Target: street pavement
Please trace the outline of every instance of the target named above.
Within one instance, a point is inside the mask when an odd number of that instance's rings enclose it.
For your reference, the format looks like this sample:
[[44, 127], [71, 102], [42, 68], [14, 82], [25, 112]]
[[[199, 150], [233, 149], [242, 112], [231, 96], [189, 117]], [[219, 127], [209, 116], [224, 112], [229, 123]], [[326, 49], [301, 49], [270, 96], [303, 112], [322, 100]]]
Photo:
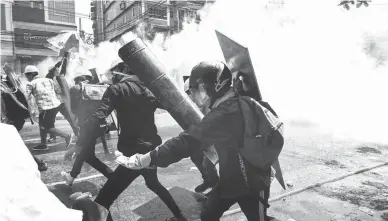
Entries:
[[[271, 198], [326, 180], [348, 174], [363, 168], [374, 166], [388, 161], [388, 145], [373, 143], [365, 143], [349, 138], [338, 137], [322, 130], [316, 125], [305, 122], [296, 122], [291, 121], [285, 122], [286, 128], [286, 143], [280, 157], [284, 177], [289, 186], [287, 190], [283, 190], [275, 180], [271, 190]], [[285, 221], [292, 219], [296, 220], [339, 221], [388, 221], [388, 165], [379, 168], [342, 179], [338, 181], [329, 183], [289, 196], [283, 197], [270, 203], [269, 215]], [[32, 151], [33, 154], [47, 162], [49, 167], [48, 171], [42, 173], [42, 181], [47, 184], [50, 190], [65, 204], [69, 205], [68, 197], [72, 192], [83, 191], [90, 191], [94, 197], [106, 180], [87, 164], [85, 164], [79, 177], [83, 179], [71, 188], [59, 183], [61, 181], [60, 172], [71, 170], [72, 162], [63, 160], [64, 150], [64, 140], [57, 138], [57, 142], [50, 145], [50, 150], [44, 153]], [[143, 178], [138, 178], [133, 183], [116, 201], [111, 209], [114, 219], [119, 221], [130, 220], [162, 220], [172, 215], [165, 206], [145, 185]], [[197, 219], [202, 205], [195, 200], [197, 196], [193, 194], [193, 189], [202, 182], [200, 174], [190, 159], [185, 159], [168, 167], [158, 169], [158, 175], [162, 184], [168, 188], [186, 215], [192, 220]], [[173, 137], [182, 131], [172, 118], [167, 114], [158, 114], [156, 120], [159, 132], [164, 140]], [[39, 135], [38, 126], [27, 123], [21, 131], [21, 135], [27, 146], [31, 147], [39, 143]], [[97, 156], [109, 165], [112, 169], [117, 166], [112, 155], [105, 155], [100, 143], [96, 148]], [[241, 212], [235, 211], [239, 207], [235, 204], [230, 210], [230, 215], [223, 216], [222, 220], [246, 220]], [[117, 133], [112, 133], [111, 139], [107, 143], [112, 154], [116, 147]], [[60, 120], [55, 123], [57, 128], [70, 132], [70, 128], [66, 121]]]

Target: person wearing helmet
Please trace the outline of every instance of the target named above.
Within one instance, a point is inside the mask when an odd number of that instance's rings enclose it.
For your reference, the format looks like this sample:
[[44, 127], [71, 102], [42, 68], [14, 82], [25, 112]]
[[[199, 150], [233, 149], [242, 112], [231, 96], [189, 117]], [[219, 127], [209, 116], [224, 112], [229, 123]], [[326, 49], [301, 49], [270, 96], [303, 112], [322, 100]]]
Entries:
[[73, 165], [71, 172], [63, 172], [61, 173], [65, 180], [68, 185], [72, 185], [75, 179], [80, 173], [84, 162], [90, 165], [98, 171], [108, 178], [114, 171], [95, 156], [95, 150], [96, 140], [100, 137], [101, 139], [105, 139], [104, 131], [106, 130], [106, 123], [101, 126], [99, 130], [92, 134], [95, 139], [86, 139], [91, 135], [87, 129], [83, 125], [87, 117], [97, 109], [100, 103], [99, 101], [95, 102], [91, 102], [85, 103], [82, 100], [82, 84], [86, 84], [93, 80], [93, 77], [90, 71], [85, 69], [78, 69], [75, 76], [74, 80], [75, 84], [70, 90], [72, 112], [75, 114], [78, 120], [78, 125], [81, 127], [79, 140], [78, 138], [75, 146], [67, 151], [65, 155], [65, 159], [68, 159], [72, 157], [73, 153], [77, 152], [77, 153], [81, 152], [82, 147], [84, 150], [82, 155], [78, 154]]
[[28, 82], [26, 90], [26, 97], [28, 102], [31, 103], [34, 96], [39, 112], [39, 122], [40, 128], [44, 130], [46, 133], [43, 133], [41, 137], [41, 144], [31, 149], [36, 150], [48, 150], [47, 143], [47, 134], [58, 136], [64, 138], [66, 142], [66, 149], [70, 146], [73, 136], [72, 134], [68, 134], [54, 127], [55, 121], [56, 116], [59, 111], [59, 106], [61, 105], [61, 101], [58, 99], [57, 94], [62, 92], [59, 87], [52, 79], [40, 77], [38, 71], [37, 67], [32, 65], [28, 65], [25, 69], [24, 73], [27, 78]]
[[[100, 128], [105, 122], [105, 118], [109, 116], [113, 110], [117, 110], [117, 119], [121, 128], [118, 140], [117, 149], [124, 155], [129, 157], [138, 153], [145, 153], [153, 149], [158, 145], [162, 143], [161, 137], [158, 135], [154, 117], [156, 109], [160, 108], [160, 104], [156, 97], [152, 94], [129, 68], [125, 63], [121, 62], [111, 68], [106, 75], [112, 80], [113, 84], [108, 87], [103, 96], [102, 101], [97, 110], [88, 117], [84, 124], [84, 129], [90, 133], [84, 139], [81, 131], [81, 146], [88, 143], [91, 139], [95, 140]], [[143, 176], [146, 186], [161, 198], [174, 215], [170, 220], [177, 220], [182, 221], [186, 220], [178, 206], [169, 192], [158, 180], [156, 166], [155, 168], [140, 170], [132, 170], [122, 166], [118, 166], [114, 172], [109, 176], [108, 180], [102, 188], [94, 201], [108, 210], [114, 202], [123, 191], [139, 176]], [[88, 148], [82, 148], [78, 156], [88, 155]]]
[[[200, 172], [202, 176], [203, 182], [203, 183], [199, 185], [194, 189], [197, 193], [201, 192], [205, 192], [206, 190], [215, 186], [219, 180], [217, 170], [215, 166], [204, 154], [201, 150], [198, 150], [197, 152], [190, 156], [191, 161], [193, 162]], [[184, 84], [184, 88], [185, 94], [186, 92], [191, 99], [192, 99], [192, 95], [190, 92], [189, 85], [189, 78], [185, 80]], [[202, 113], [206, 114], [211, 110], [207, 107], [202, 107], [204, 108], [201, 108]]]
[[187, 157], [198, 151], [199, 147], [209, 147], [213, 145], [216, 150], [219, 157], [219, 170], [220, 178], [218, 184], [210, 193], [204, 209], [201, 214], [201, 220], [208, 221], [219, 220], [225, 211], [229, 209], [233, 204], [238, 203], [248, 221], [261, 221], [265, 220], [265, 207], [269, 207], [264, 198], [264, 189], [268, 188], [267, 183], [270, 179], [270, 175], [271, 171], [259, 171], [248, 162], [241, 157], [237, 148], [240, 148], [244, 133], [243, 116], [238, 104], [238, 94], [236, 94], [232, 86], [232, 75], [229, 69], [223, 62], [213, 61], [205, 61], [200, 63], [192, 69], [189, 81], [189, 88], [193, 101], [201, 108], [208, 107], [212, 110], [203, 118], [199, 124], [193, 125], [176, 137], [169, 140], [155, 149], [145, 154], [137, 154], [129, 158], [124, 156], [120, 156], [115, 160], [121, 165], [133, 169], [139, 169], [157, 166], [158, 167], [166, 167]]

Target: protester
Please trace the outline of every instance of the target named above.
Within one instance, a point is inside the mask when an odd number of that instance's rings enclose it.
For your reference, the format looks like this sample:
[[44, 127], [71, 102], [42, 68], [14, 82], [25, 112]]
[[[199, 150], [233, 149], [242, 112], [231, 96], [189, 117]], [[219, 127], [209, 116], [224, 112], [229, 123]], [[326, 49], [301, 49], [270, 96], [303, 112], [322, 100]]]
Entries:
[[[63, 92], [61, 89], [61, 93], [56, 95], [61, 102], [60, 106], [58, 107], [59, 111], [66, 120], [70, 125], [72, 129], [75, 136], [79, 136], [79, 127], [76, 125], [75, 120], [75, 116], [69, 111], [64, 102], [62, 96], [63, 98]], [[56, 67], [59, 66], [59, 65], [61, 61], [56, 64], [55, 66], [50, 68], [48, 73], [46, 76], [46, 78], [52, 79], [56, 84], [57, 82], [55, 78], [59, 73], [59, 68]], [[56, 136], [54, 135], [50, 135], [50, 137], [48, 140], [49, 143], [57, 141], [56, 140]], [[42, 135], [42, 131], [43, 133], [45, 132], [41, 130], [40, 132]]]
[[[114, 171], [111, 169], [97, 158], [95, 154], [95, 150], [96, 140], [99, 136], [103, 141], [105, 138], [105, 130], [107, 130], [107, 123], [104, 123], [105, 126], [100, 127], [95, 133], [91, 134], [86, 128], [82, 126], [86, 118], [97, 109], [101, 102], [101, 101], [86, 102], [82, 100], [82, 84], [89, 83], [93, 79], [92, 75], [89, 70], [78, 69], [77, 73], [75, 79], [74, 77], [75, 84], [70, 90], [72, 112], [75, 114], [78, 120], [78, 123], [81, 127], [80, 137], [77, 142], [75, 147], [72, 148], [66, 153], [65, 158], [71, 158], [74, 152], [78, 152], [79, 154], [81, 148], [84, 148], [85, 150], [82, 155], [77, 155], [77, 156], [70, 173], [62, 172], [62, 175], [66, 181], [67, 185], [72, 185], [75, 179], [80, 173], [83, 163], [86, 162], [101, 173], [108, 178]], [[94, 139], [89, 139], [90, 135], [96, 138]]]
[[191, 72], [189, 84], [192, 98], [199, 107], [211, 107], [211, 111], [206, 115], [198, 125], [193, 125], [186, 131], [181, 133], [178, 137], [172, 138], [148, 153], [144, 154], [137, 154], [129, 158], [124, 156], [117, 157], [117, 161], [122, 165], [132, 169], [142, 169], [156, 166], [161, 167], [165, 167], [182, 159], [190, 156], [197, 151], [199, 147], [209, 147], [213, 145], [217, 151], [219, 158], [219, 167], [220, 179], [218, 185], [210, 193], [204, 209], [201, 215], [201, 219], [205, 221], [212, 220], [219, 220], [224, 212], [230, 208], [233, 204], [238, 203], [241, 209], [249, 221], [265, 220], [265, 210], [264, 191], [268, 186], [271, 180], [271, 168], [266, 171], [260, 171], [242, 157], [239, 152], [238, 148], [241, 148], [244, 132], [244, 118], [238, 104], [238, 96], [234, 91], [232, 87], [232, 74], [228, 68], [224, 63], [215, 61], [207, 61], [199, 63]]
[[[195, 192], [203, 192], [207, 190], [209, 188], [213, 188], [218, 183], [219, 179], [216, 167], [215, 166], [204, 154], [199, 148], [198, 151], [191, 155], [190, 158], [192, 162], [196, 165], [201, 174], [203, 179], [203, 183], [199, 185], [195, 188]], [[184, 91], [189, 95], [190, 99], [192, 95], [190, 92], [189, 87], [189, 79], [185, 79], [187, 80], [184, 83]], [[201, 110], [204, 114], [207, 114], [210, 110], [210, 109], [206, 107], [202, 107]]]
[[[28, 65], [25, 69], [24, 73], [30, 83], [27, 86], [26, 93], [27, 101], [32, 104], [32, 98], [34, 97], [39, 110], [39, 124], [41, 129], [50, 134], [64, 138], [66, 142], [66, 148], [69, 147], [73, 138], [73, 134], [68, 134], [58, 129], [56, 129], [54, 125], [56, 116], [59, 110], [59, 106], [61, 105], [61, 101], [58, 99], [57, 94], [61, 92], [61, 91], [57, 84], [53, 80], [46, 78], [40, 77], [36, 66]], [[41, 137], [41, 142], [38, 146], [31, 148], [34, 150], [48, 150], [47, 143], [47, 134], [42, 132]]]
[[[107, 73], [108, 78], [112, 78], [113, 83], [106, 91], [103, 97], [101, 105], [98, 108], [85, 122], [84, 126], [86, 131], [89, 131], [89, 139], [96, 139], [94, 134], [98, 134], [101, 124], [105, 124], [105, 118], [109, 116], [112, 111], [116, 109], [118, 120], [121, 126], [117, 147], [125, 156], [129, 157], [137, 153], [145, 153], [153, 149], [163, 141], [157, 133], [157, 129], [154, 120], [154, 114], [156, 110], [160, 105], [157, 99], [129, 69], [125, 63], [121, 62], [116, 65]], [[132, 170], [119, 165], [102, 188], [94, 201], [108, 209], [118, 197], [138, 176], [143, 175], [147, 187], [159, 196], [172, 212], [175, 217], [168, 220], [186, 220], [170, 193], [158, 180], [156, 168], [140, 170]], [[82, 148], [80, 155], [88, 155], [88, 148]], [[91, 141], [83, 141], [84, 144]], [[111, 216], [108, 217], [111, 221]]]

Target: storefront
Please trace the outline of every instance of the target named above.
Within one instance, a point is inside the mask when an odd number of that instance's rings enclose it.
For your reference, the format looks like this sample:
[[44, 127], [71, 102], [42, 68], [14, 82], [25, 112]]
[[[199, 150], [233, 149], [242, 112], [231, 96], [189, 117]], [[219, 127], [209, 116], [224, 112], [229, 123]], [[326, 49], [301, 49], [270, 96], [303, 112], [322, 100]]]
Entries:
[[16, 69], [22, 73], [27, 65], [36, 65], [40, 62], [49, 57], [57, 57], [58, 53], [50, 49], [49, 50], [50, 45], [47, 41], [48, 38], [52, 37], [57, 35], [59, 33], [51, 32], [38, 31], [34, 30], [20, 29], [14, 28], [15, 38], [15, 43], [16, 65]]

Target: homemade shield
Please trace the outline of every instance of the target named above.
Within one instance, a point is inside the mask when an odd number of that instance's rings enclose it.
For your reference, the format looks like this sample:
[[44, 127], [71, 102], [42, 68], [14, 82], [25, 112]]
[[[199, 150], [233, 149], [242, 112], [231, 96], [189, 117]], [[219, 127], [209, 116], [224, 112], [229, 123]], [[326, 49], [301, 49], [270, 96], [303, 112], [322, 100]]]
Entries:
[[[248, 78], [247, 82], [249, 82], [250, 93], [257, 99], [262, 100], [262, 98], [257, 80], [251, 60], [248, 49], [225, 35], [216, 30], [216, 34], [221, 48], [226, 62], [232, 73], [236, 73], [241, 72], [244, 76], [244, 77]], [[276, 178], [284, 189], [287, 189], [283, 178], [282, 171], [278, 159], [272, 166], [276, 171]]]
[[253, 67], [249, 53], [248, 48], [245, 47], [228, 37], [216, 30], [216, 34], [224, 56], [226, 62], [232, 73], [237, 74], [235, 73], [239, 72], [245, 76], [243, 77], [249, 78], [245, 81], [251, 83], [250, 87], [251, 93], [257, 95], [259, 100], [262, 99], [257, 80]]

